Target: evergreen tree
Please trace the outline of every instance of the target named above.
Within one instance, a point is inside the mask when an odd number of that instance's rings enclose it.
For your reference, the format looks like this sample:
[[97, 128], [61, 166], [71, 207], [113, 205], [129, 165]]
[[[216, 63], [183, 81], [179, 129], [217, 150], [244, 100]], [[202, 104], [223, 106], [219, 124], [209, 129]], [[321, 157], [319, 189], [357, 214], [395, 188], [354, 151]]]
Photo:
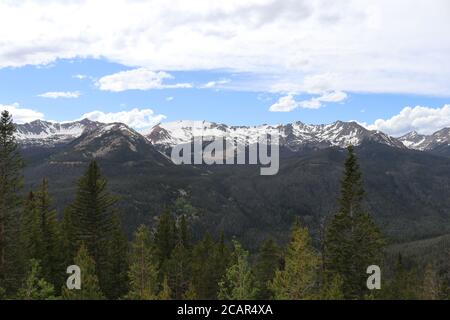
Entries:
[[58, 288], [62, 285], [64, 273], [62, 257], [62, 253], [60, 241], [60, 232], [55, 210], [51, 208], [52, 202], [48, 190], [48, 179], [43, 179], [42, 184], [35, 197], [36, 203], [36, 208], [38, 215], [40, 238], [42, 242], [40, 246], [40, 251], [37, 256], [32, 258], [40, 258], [42, 267], [44, 278]]
[[322, 284], [322, 286], [320, 294], [320, 299], [323, 300], [342, 300], [346, 297], [344, 297], [343, 288], [343, 282], [342, 278], [338, 275], [335, 276], [335, 277]]
[[274, 277], [276, 270], [280, 268], [281, 259], [279, 250], [280, 250], [273, 238], [269, 237], [263, 243], [259, 251], [255, 267], [255, 275], [258, 291], [257, 299], [267, 300], [272, 298], [272, 293], [269, 287], [269, 283]]
[[63, 217], [61, 223], [62, 242], [63, 252], [63, 257], [64, 265], [67, 266], [73, 264], [73, 260], [76, 255], [79, 248], [77, 246], [78, 241], [76, 234], [76, 227], [74, 224], [73, 214], [72, 210], [70, 206], [69, 206], [64, 209]]
[[87, 247], [83, 243], [74, 259], [74, 263], [80, 268], [81, 272], [81, 289], [69, 289], [65, 287], [63, 289], [63, 298], [67, 300], [101, 300], [105, 298], [100, 288], [99, 281], [96, 272], [95, 260], [90, 256]]
[[142, 225], [141, 224], [135, 233], [131, 252], [129, 278], [130, 284], [130, 290], [127, 296], [128, 299], [147, 300], [152, 300], [157, 298], [158, 288], [158, 274], [153, 255], [149, 231], [146, 226]]
[[362, 201], [364, 193], [362, 177], [353, 147], [348, 148], [349, 155], [345, 163], [345, 172], [341, 184], [341, 197], [339, 198], [340, 208], [339, 212], [333, 216], [326, 230], [324, 248], [324, 282], [330, 282], [338, 276], [343, 280], [343, 291], [345, 298], [350, 299], [363, 298], [368, 292], [366, 285], [366, 270], [369, 265], [380, 265], [383, 242], [381, 233], [369, 214], [363, 211], [362, 206]]
[[270, 287], [274, 294], [274, 299], [300, 300], [316, 298], [317, 293], [319, 257], [312, 247], [309, 233], [307, 229], [302, 227], [296, 222], [291, 233], [291, 239], [285, 257], [284, 268], [276, 271], [273, 281], [271, 282]]
[[24, 283], [21, 289], [18, 290], [17, 298], [23, 300], [52, 300], [56, 299], [53, 285], [47, 282], [42, 276], [42, 271], [40, 265], [39, 260], [31, 259], [29, 263], [30, 268], [26, 275]]
[[41, 228], [40, 216], [37, 207], [35, 195], [31, 190], [28, 195], [24, 205], [24, 209], [21, 218], [21, 223], [20, 238], [22, 250], [23, 260], [25, 261], [29, 261], [32, 259], [38, 259], [42, 251], [43, 251], [42, 246], [43, 242]]
[[195, 288], [195, 286], [190, 282], [187, 290], [183, 295], [182, 299], [185, 300], [196, 300], [198, 299], [197, 294]]
[[7, 292], [11, 292], [17, 288], [22, 274], [20, 259], [21, 255], [19, 246], [20, 244], [20, 218], [21, 198], [19, 194], [22, 186], [22, 171], [23, 164], [14, 135], [16, 131], [15, 126], [12, 121], [12, 116], [6, 111], [2, 111], [0, 119], [0, 287], [3, 287]]
[[122, 297], [128, 292], [128, 280], [129, 264], [128, 257], [129, 253], [128, 246], [128, 242], [122, 228], [121, 222], [119, 217], [116, 213], [113, 217], [111, 235], [111, 239], [108, 244], [108, 251], [109, 271], [108, 282], [106, 286], [105, 292], [108, 292], [108, 298], [115, 299]]
[[113, 224], [113, 206], [116, 202], [116, 198], [109, 194], [107, 190], [107, 180], [102, 176], [97, 161], [92, 160], [87, 171], [79, 181], [75, 200], [72, 204], [69, 211], [74, 230], [75, 243], [78, 247], [82, 242], [86, 245], [89, 253], [95, 261], [97, 272], [97, 276], [100, 282], [100, 286], [107, 296], [111, 296], [111, 293], [106, 291], [108, 284], [112, 281], [110, 271], [109, 273], [111, 261], [108, 260], [109, 246], [111, 239]]
[[210, 235], [206, 233], [201, 241], [198, 242], [194, 247], [192, 251], [192, 280], [198, 299], [207, 300], [217, 299], [218, 288], [218, 284], [223, 277], [224, 271], [227, 267], [228, 263], [228, 252], [222, 237], [218, 244], [214, 243]]
[[228, 267], [222, 280], [219, 284], [219, 289], [218, 298], [224, 300], [250, 300], [256, 297], [256, 292], [254, 276], [251, 269], [248, 259], [249, 253], [243, 249], [241, 245], [237, 241], [233, 241], [234, 247], [231, 265]]
[[158, 267], [164, 272], [165, 264], [169, 259], [174, 248], [177, 242], [176, 239], [176, 222], [172, 214], [168, 210], [164, 210], [162, 214], [160, 215], [155, 234], [155, 239], [156, 253], [158, 260]]
[[172, 293], [169, 285], [167, 276], [164, 276], [163, 282], [162, 284], [162, 288], [159, 294], [158, 295], [158, 300], [169, 300], [171, 299]]
[[404, 265], [402, 256], [399, 253], [395, 268], [393, 279], [384, 287], [382, 287], [381, 295], [383, 299], [394, 300], [415, 300], [419, 298], [420, 281], [417, 276], [415, 272], [407, 270]]

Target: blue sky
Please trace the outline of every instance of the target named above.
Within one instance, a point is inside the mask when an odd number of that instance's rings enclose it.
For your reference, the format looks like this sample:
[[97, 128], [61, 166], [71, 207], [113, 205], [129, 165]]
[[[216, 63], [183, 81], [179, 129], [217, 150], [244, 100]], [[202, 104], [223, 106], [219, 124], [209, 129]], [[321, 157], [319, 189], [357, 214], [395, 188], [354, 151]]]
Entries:
[[[51, 1], [18, 1], [14, 3], [7, 1], [0, 4], [0, 107], [12, 111], [18, 123], [40, 118], [56, 121], [69, 121], [87, 117], [99, 121], [122, 121], [137, 129], [148, 127], [160, 121], [191, 120], [205, 120], [236, 125], [276, 124], [297, 121], [308, 123], [329, 123], [339, 120], [355, 120], [368, 127], [397, 135], [413, 130], [428, 134], [450, 124], [450, 5], [448, 1], [397, 0], [393, 1], [350, 0], [342, 3], [326, 0], [250, 0], [244, 4], [240, 1], [174, 1], [171, 6], [164, 1], [111, 0], [106, 11], [104, 2], [75, 0], [66, 3]], [[408, 7], [408, 16], [403, 15]]]

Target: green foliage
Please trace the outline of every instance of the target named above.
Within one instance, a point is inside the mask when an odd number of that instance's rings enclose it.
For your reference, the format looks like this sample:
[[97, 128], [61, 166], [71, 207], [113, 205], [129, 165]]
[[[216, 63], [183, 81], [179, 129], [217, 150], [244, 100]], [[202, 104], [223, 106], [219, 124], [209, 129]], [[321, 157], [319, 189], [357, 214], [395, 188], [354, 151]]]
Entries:
[[232, 262], [226, 270], [225, 274], [222, 280], [219, 284], [219, 289], [218, 298], [224, 300], [250, 300], [256, 298], [256, 290], [254, 276], [252, 272], [248, 257], [249, 253], [243, 249], [241, 245], [237, 241], [233, 241], [234, 249], [232, 255]]
[[343, 291], [343, 281], [340, 275], [336, 275], [331, 279], [325, 282], [322, 287], [321, 290], [319, 298], [322, 300], [343, 300], [345, 299]]
[[16, 131], [15, 126], [12, 121], [12, 116], [6, 111], [2, 111], [0, 121], [0, 287], [2, 287], [8, 292], [15, 290], [20, 282], [22, 274], [20, 256], [20, 212], [21, 198], [19, 194], [22, 186], [22, 170], [23, 164], [14, 135]]
[[23, 300], [52, 300], [56, 299], [53, 285], [47, 282], [42, 276], [42, 270], [39, 261], [32, 258], [29, 262], [29, 269], [26, 275], [24, 283], [21, 289], [18, 290], [17, 298]]
[[113, 276], [110, 271], [109, 248], [112, 238], [113, 218], [114, 211], [113, 206], [118, 200], [107, 192], [107, 180], [102, 176], [99, 166], [95, 160], [90, 163], [87, 171], [79, 181], [75, 199], [70, 208], [70, 217], [74, 230], [74, 237], [73, 241], [78, 245], [84, 243], [95, 262], [97, 270], [97, 276], [100, 282], [101, 287], [109, 297], [115, 293], [109, 292], [107, 284], [113, 281], [111, 278]]
[[281, 260], [280, 250], [278, 246], [273, 238], [269, 237], [263, 243], [260, 249], [258, 254], [257, 259], [255, 266], [255, 277], [258, 290], [257, 298], [263, 300], [272, 299], [273, 294], [269, 287], [270, 281], [274, 278], [276, 270], [280, 268]]
[[155, 234], [155, 239], [156, 253], [158, 260], [158, 264], [159, 268], [163, 268], [165, 262], [169, 259], [176, 244], [176, 222], [172, 214], [168, 210], [164, 210], [162, 214], [159, 217], [159, 219]]
[[65, 287], [63, 289], [63, 299], [70, 300], [101, 300], [105, 298], [105, 297], [100, 288], [99, 281], [96, 272], [95, 260], [90, 256], [87, 247], [83, 243], [74, 259], [74, 263], [80, 268], [81, 272], [81, 289], [69, 289]]
[[369, 214], [362, 211], [362, 198], [364, 194], [362, 178], [353, 148], [349, 147], [349, 155], [345, 165], [345, 171], [342, 183], [340, 202], [340, 212], [333, 216], [326, 230], [324, 246], [324, 267], [325, 271], [324, 278], [325, 283], [333, 280], [338, 275], [343, 281], [343, 289], [344, 297], [348, 299], [354, 299], [363, 298], [368, 292], [366, 285], [366, 270], [369, 265], [380, 265], [382, 253], [382, 249], [384, 244], [381, 233]]
[[119, 216], [117, 214], [113, 216], [110, 240], [108, 243], [108, 270], [104, 271], [109, 273], [107, 278], [109, 279], [105, 285], [105, 292], [108, 292], [108, 298], [115, 299], [122, 297], [128, 292], [128, 279], [129, 263], [128, 259], [129, 253], [129, 245], [125, 234], [124, 234]]
[[146, 226], [142, 225], [141, 224], [135, 233], [131, 251], [129, 276], [129, 284], [130, 290], [127, 296], [128, 299], [149, 300], [153, 300], [157, 298], [158, 288], [158, 272], [155, 264], [149, 232]]
[[274, 294], [275, 299], [299, 300], [312, 299], [317, 296], [318, 278], [319, 256], [312, 247], [309, 233], [307, 229], [302, 227], [298, 223], [295, 224], [291, 233], [291, 239], [289, 243], [285, 257], [284, 268], [277, 270], [274, 278], [270, 285], [270, 287]]
[[171, 300], [172, 293], [169, 285], [167, 276], [165, 276], [163, 280], [162, 287], [162, 288], [158, 295], [158, 300]]
[[424, 272], [421, 295], [421, 299], [426, 300], [438, 300], [442, 298], [443, 292], [443, 286], [442, 281], [433, 265], [430, 262], [425, 268]]

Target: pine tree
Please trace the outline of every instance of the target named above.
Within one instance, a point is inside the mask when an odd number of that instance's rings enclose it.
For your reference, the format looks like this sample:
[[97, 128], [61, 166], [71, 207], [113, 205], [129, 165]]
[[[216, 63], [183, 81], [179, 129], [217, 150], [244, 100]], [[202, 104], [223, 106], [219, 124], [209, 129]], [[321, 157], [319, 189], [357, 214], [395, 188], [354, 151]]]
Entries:
[[269, 283], [274, 277], [276, 270], [280, 268], [281, 257], [280, 256], [279, 248], [274, 239], [269, 236], [263, 243], [259, 251], [255, 267], [255, 276], [258, 289], [258, 293], [257, 298], [260, 299], [267, 300], [272, 298], [272, 293], [269, 287]]
[[224, 271], [227, 267], [228, 264], [227, 249], [222, 237], [218, 244], [215, 244], [210, 235], [206, 233], [201, 241], [198, 242], [194, 247], [192, 251], [192, 279], [198, 299], [205, 300], [210, 300], [217, 299], [218, 288], [218, 284], [224, 275]]
[[43, 271], [44, 278], [58, 288], [62, 285], [64, 273], [62, 251], [60, 240], [60, 232], [55, 210], [51, 208], [52, 202], [48, 190], [48, 179], [43, 179], [42, 184], [35, 197], [36, 204], [36, 208], [38, 215], [40, 238], [42, 242], [40, 248], [41, 252], [35, 258], [40, 258]]
[[228, 267], [222, 280], [219, 284], [219, 289], [218, 298], [224, 300], [247, 300], [254, 299], [256, 296], [255, 280], [248, 259], [249, 253], [243, 249], [241, 245], [237, 241], [233, 241], [234, 247], [231, 265]]
[[30, 268], [26, 275], [24, 283], [21, 289], [18, 290], [17, 298], [23, 300], [52, 300], [56, 299], [53, 285], [47, 282], [42, 276], [42, 270], [40, 266], [39, 260], [31, 259], [29, 263]]
[[111, 239], [108, 244], [108, 251], [109, 271], [108, 282], [106, 286], [105, 292], [108, 292], [108, 298], [115, 299], [122, 297], [128, 292], [128, 278], [129, 264], [128, 257], [129, 253], [128, 242], [123, 230], [119, 216], [116, 213], [113, 217], [111, 235]]
[[320, 294], [320, 299], [323, 300], [343, 300], [344, 298], [343, 287], [343, 282], [342, 278], [338, 275], [337, 274], [334, 278], [330, 279], [322, 285], [322, 286]]
[[101, 300], [105, 298], [100, 288], [99, 281], [96, 272], [95, 260], [90, 256], [87, 247], [83, 244], [82, 244], [74, 260], [75, 265], [79, 267], [81, 271], [81, 289], [69, 289], [65, 287], [63, 289], [63, 298], [67, 300]]
[[157, 298], [158, 288], [158, 274], [153, 255], [149, 231], [147, 227], [141, 224], [135, 233], [131, 251], [129, 276], [130, 286], [129, 284], [130, 290], [127, 296], [128, 299], [145, 300], [153, 300]]
[[155, 234], [155, 240], [156, 252], [158, 260], [158, 267], [164, 271], [165, 264], [170, 257], [172, 252], [175, 247], [176, 243], [176, 222], [172, 214], [168, 210], [164, 210], [162, 214], [160, 215]]
[[182, 215], [178, 220], [176, 231], [176, 239], [177, 243], [171, 254], [170, 258], [166, 264], [166, 275], [168, 278], [170, 288], [174, 299], [182, 299], [185, 293], [188, 289], [191, 281], [191, 258], [192, 254], [191, 249], [190, 238], [191, 238], [185, 215]]
[[23, 212], [21, 218], [20, 240], [22, 249], [23, 261], [29, 261], [32, 259], [37, 259], [40, 257], [40, 253], [43, 251], [42, 246], [43, 242], [41, 228], [40, 216], [37, 207], [35, 195], [31, 190], [26, 199]]
[[318, 276], [319, 256], [312, 247], [309, 233], [307, 229], [300, 226], [299, 223], [296, 223], [291, 233], [291, 239], [286, 252], [284, 268], [276, 271], [274, 278], [270, 285], [270, 287], [274, 294], [274, 299], [302, 300], [315, 298], [317, 294]]
[[172, 293], [169, 285], [167, 276], [164, 276], [164, 277], [161, 290], [159, 294], [158, 295], [158, 300], [171, 300]]
[[326, 230], [324, 248], [323, 267], [325, 272], [324, 277], [325, 282], [332, 281], [337, 275], [343, 280], [343, 291], [346, 299], [354, 299], [363, 298], [368, 292], [366, 285], [366, 270], [369, 265], [380, 265], [382, 252], [383, 243], [381, 233], [369, 214], [363, 211], [362, 204], [364, 193], [362, 177], [353, 147], [348, 148], [349, 155], [345, 163], [345, 171], [343, 179], [341, 183], [341, 197], [339, 198], [340, 208], [339, 212], [333, 216]]
[[403, 259], [401, 254], [399, 254], [397, 260], [394, 270], [394, 274], [393, 278], [386, 286], [382, 287], [381, 295], [383, 299], [394, 300], [414, 300], [419, 299], [420, 295], [418, 290], [420, 290], [420, 281], [414, 271], [407, 270], [404, 264]]
[[20, 282], [22, 273], [20, 259], [21, 255], [19, 246], [20, 244], [20, 218], [21, 198], [19, 194], [22, 186], [22, 171], [23, 164], [14, 135], [16, 131], [15, 126], [12, 121], [12, 116], [6, 111], [2, 111], [0, 121], [0, 287], [2, 287], [8, 292], [15, 290]]
[[78, 247], [82, 242], [86, 245], [89, 253], [95, 261], [97, 271], [97, 275], [100, 282], [100, 286], [107, 296], [111, 296], [110, 292], [106, 292], [107, 284], [113, 280], [109, 278], [110, 263], [108, 255], [109, 244], [111, 239], [113, 223], [113, 206], [116, 202], [116, 198], [109, 194], [107, 190], [107, 180], [102, 176], [97, 161], [92, 160], [87, 171], [79, 181], [76, 197], [69, 210], [71, 219], [74, 229], [74, 241]]
[[183, 295], [182, 299], [185, 300], [197, 300], [198, 298], [195, 288], [195, 286], [190, 282], [187, 290]]

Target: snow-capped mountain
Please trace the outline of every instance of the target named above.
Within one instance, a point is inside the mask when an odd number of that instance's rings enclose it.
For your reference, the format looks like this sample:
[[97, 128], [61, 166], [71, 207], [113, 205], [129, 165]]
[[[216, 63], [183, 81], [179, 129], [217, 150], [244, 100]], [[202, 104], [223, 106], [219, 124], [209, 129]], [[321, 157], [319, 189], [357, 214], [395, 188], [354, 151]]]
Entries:
[[447, 147], [450, 146], [450, 128], [445, 128], [436, 132], [431, 135], [423, 135], [419, 134], [415, 131], [407, 134], [398, 139], [408, 148], [422, 151], [429, 151], [434, 150], [437, 148]]
[[379, 131], [371, 131], [366, 129], [355, 122], [346, 122], [338, 121], [334, 123], [326, 125], [311, 125], [300, 122], [284, 125], [236, 126], [231, 126], [204, 121], [179, 121], [173, 122], [158, 124], [146, 132], [142, 132], [153, 144], [164, 150], [181, 143], [188, 143], [192, 140], [194, 136], [201, 136], [205, 139], [212, 137], [221, 137], [235, 139], [242, 143], [250, 144], [255, 143], [260, 136], [264, 134], [272, 134], [277, 133], [280, 137], [280, 144], [293, 149], [304, 146], [329, 147], [333, 146], [342, 147], [346, 147], [350, 145], [358, 145], [365, 141], [372, 141], [399, 148], [405, 148], [405, 146], [398, 140]]
[[35, 145], [42, 146], [53, 146], [70, 142], [82, 135], [86, 130], [94, 130], [104, 125], [104, 124], [86, 119], [80, 121], [61, 123], [38, 120], [28, 123], [16, 125], [17, 130], [16, 137], [19, 143], [26, 146], [31, 146]]

